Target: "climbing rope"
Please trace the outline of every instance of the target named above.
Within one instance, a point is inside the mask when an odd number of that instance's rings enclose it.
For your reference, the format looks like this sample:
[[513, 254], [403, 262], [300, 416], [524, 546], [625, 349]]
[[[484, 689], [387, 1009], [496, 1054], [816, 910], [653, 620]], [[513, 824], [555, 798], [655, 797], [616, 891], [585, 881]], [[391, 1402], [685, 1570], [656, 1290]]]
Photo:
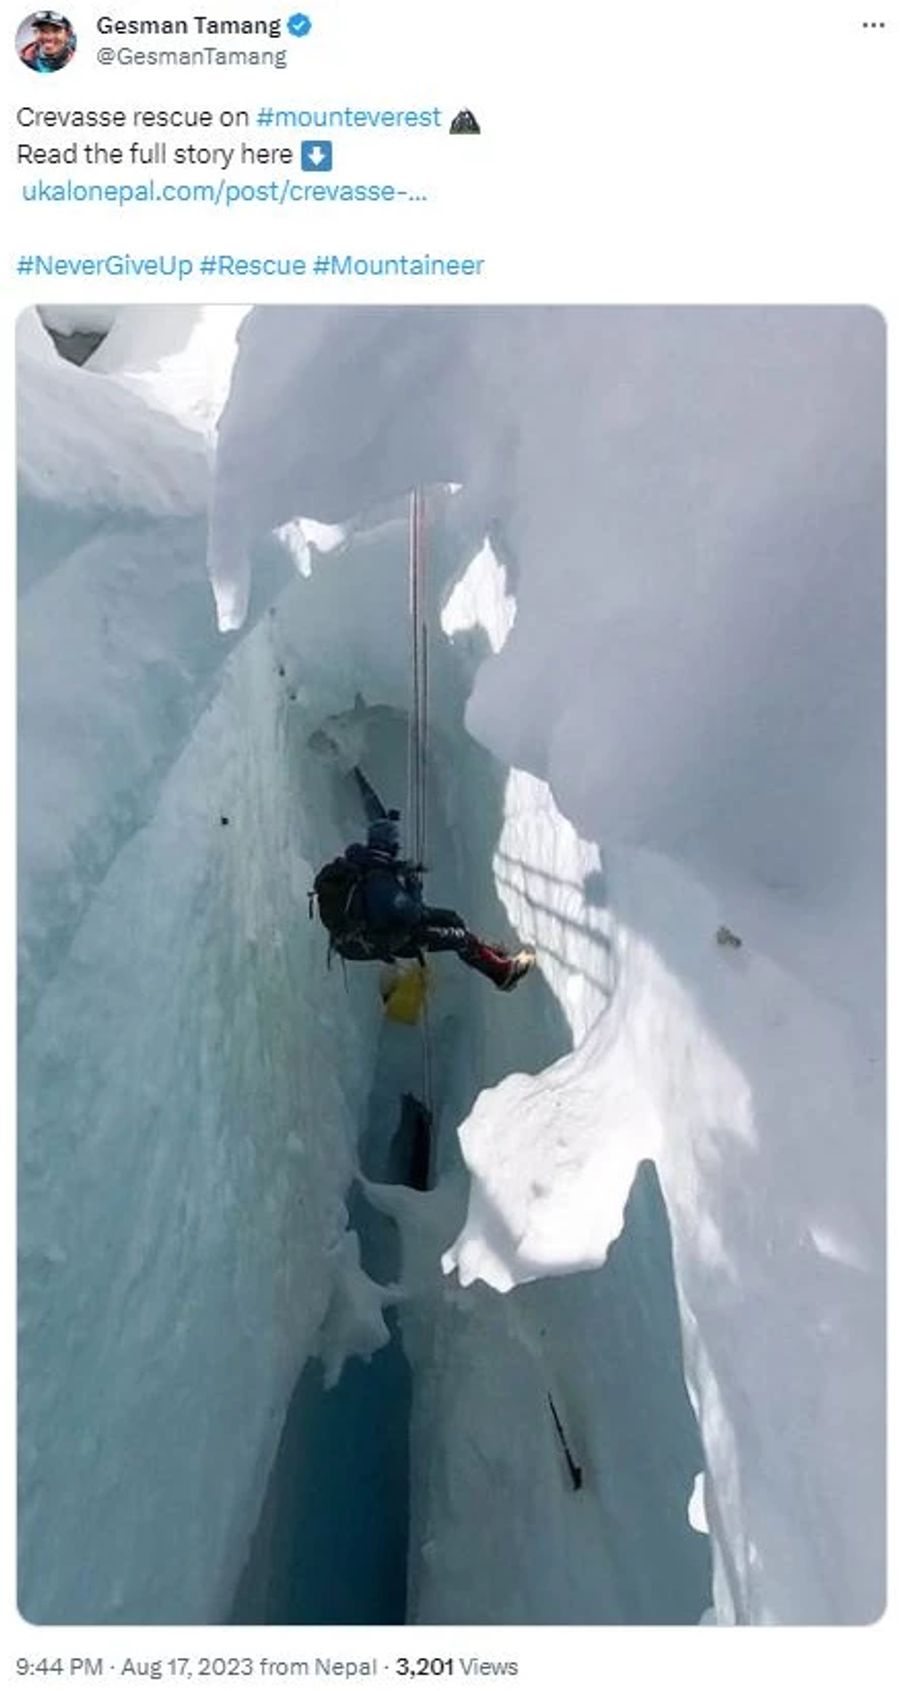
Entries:
[[420, 489], [410, 494], [409, 531], [409, 603], [411, 655], [411, 698], [409, 722], [407, 813], [409, 821], [411, 855], [415, 861], [423, 862], [426, 845], [427, 754], [428, 722], [428, 653], [425, 596], [425, 501]]
[[[409, 588], [411, 695], [409, 718], [407, 778], [407, 809], [411, 855], [415, 863], [424, 863], [427, 841], [428, 722], [428, 647], [425, 579], [425, 535], [426, 509], [424, 492], [416, 488], [410, 495], [409, 520]], [[427, 996], [421, 1018], [423, 1049], [423, 1089], [426, 1108], [433, 1117], [431, 1044]]]
[[418, 533], [416, 546], [419, 575], [419, 603], [420, 625], [419, 652], [420, 656], [419, 797], [418, 803], [419, 841], [417, 861], [425, 862], [427, 843], [427, 800], [429, 715], [427, 614], [425, 588], [426, 532], [426, 510], [424, 493], [420, 492], [416, 494], [417, 504], [416, 516]]
[[408, 609], [410, 636], [410, 702], [408, 714], [407, 778], [406, 809], [410, 857], [416, 858], [416, 795], [418, 788], [418, 752], [419, 624], [417, 598], [418, 590], [418, 566], [416, 552], [416, 495], [415, 490], [410, 496], [408, 531]]

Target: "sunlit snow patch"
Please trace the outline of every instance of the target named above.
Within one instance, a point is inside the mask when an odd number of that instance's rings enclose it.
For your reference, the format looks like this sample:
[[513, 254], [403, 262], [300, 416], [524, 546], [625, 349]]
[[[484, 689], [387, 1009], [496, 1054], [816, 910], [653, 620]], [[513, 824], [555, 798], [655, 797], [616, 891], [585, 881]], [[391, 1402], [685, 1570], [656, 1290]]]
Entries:
[[688, 1517], [691, 1528], [700, 1533], [708, 1534], [709, 1530], [706, 1513], [705, 1494], [705, 1474], [701, 1471], [696, 1475], [691, 1497], [688, 1506]]
[[441, 1259], [446, 1274], [456, 1269], [464, 1286], [480, 1278], [503, 1293], [528, 1280], [601, 1265], [622, 1227], [625, 1206], [639, 1161], [656, 1155], [660, 1130], [653, 1104], [636, 1071], [627, 1027], [615, 1000], [608, 1016], [600, 1020], [577, 1050], [538, 1075], [512, 1074], [494, 1088], [483, 1091], [459, 1131], [461, 1150], [473, 1178], [468, 1215], [461, 1235]]
[[121, 305], [116, 309], [102, 344], [89, 360], [92, 372], [113, 375], [156, 409], [172, 414], [187, 428], [211, 442], [215, 440], [219, 419], [227, 398], [237, 347], [238, 330], [249, 308], [245, 306], [168, 306]]
[[[696, 1250], [697, 1220], [695, 1154], [719, 1151], [724, 1133], [751, 1149], [755, 1145], [752, 1099], [746, 1080], [680, 978], [666, 964], [653, 942], [619, 919], [614, 928], [615, 989], [603, 1014], [596, 1015], [573, 1052], [539, 1074], [510, 1074], [499, 1086], [482, 1092], [459, 1132], [461, 1150], [473, 1180], [467, 1224], [443, 1260], [446, 1272], [457, 1269], [463, 1284], [479, 1278], [501, 1290], [534, 1278], [602, 1264], [621, 1227], [624, 1208], [639, 1162], [648, 1158], [657, 1163], [668, 1205], [675, 1204], [676, 1252], [687, 1236]], [[691, 906], [690, 883], [681, 881], [677, 918], [700, 958], [708, 958], [702, 935], [709, 932], [708, 900], [698, 891], [699, 913]], [[731, 1271], [720, 1229], [701, 1228], [702, 1255], [721, 1273]], [[643, 871], [651, 886], [668, 886], [666, 866], [648, 862]], [[616, 872], [620, 898], [625, 893], [623, 863]], [[538, 963], [543, 967], [540, 926], [537, 931]], [[532, 812], [522, 811], [522, 831], [527, 830]], [[538, 922], [550, 921], [546, 911], [537, 909]]]
[[313, 552], [327, 554], [340, 548], [346, 537], [346, 531], [342, 526], [324, 524], [311, 519], [301, 518], [282, 525], [274, 531], [276, 537], [286, 548], [298, 572], [305, 577], [311, 576], [313, 564]]
[[846, 1267], [866, 1273], [868, 1266], [864, 1254], [855, 1243], [841, 1236], [830, 1228], [814, 1222], [809, 1228], [810, 1239], [820, 1255]]
[[611, 954], [601, 855], [596, 842], [584, 840], [558, 809], [548, 784], [523, 771], [512, 769], [508, 777], [504, 799], [504, 821], [493, 861], [496, 888], [514, 927], [524, 940], [535, 944], [540, 968], [568, 1023], [577, 1045], [605, 1008], [611, 989]]
[[486, 634], [494, 654], [501, 650], [515, 621], [516, 599], [507, 592], [505, 568], [496, 558], [489, 541], [485, 540], [484, 544], [452, 591], [441, 613], [441, 627], [448, 636], [480, 627]]

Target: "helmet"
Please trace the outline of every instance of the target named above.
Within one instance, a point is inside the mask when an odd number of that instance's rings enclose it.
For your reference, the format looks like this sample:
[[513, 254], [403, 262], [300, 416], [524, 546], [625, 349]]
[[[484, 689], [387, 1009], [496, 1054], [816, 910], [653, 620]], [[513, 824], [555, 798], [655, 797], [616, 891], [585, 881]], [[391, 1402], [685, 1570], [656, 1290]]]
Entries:
[[59, 12], [51, 10], [42, 10], [33, 14], [31, 20], [32, 25], [48, 24], [71, 29], [71, 24], [67, 17]]
[[368, 843], [370, 847], [396, 855], [399, 850], [400, 842], [399, 830], [396, 818], [391, 815], [377, 820], [371, 823], [368, 830]]

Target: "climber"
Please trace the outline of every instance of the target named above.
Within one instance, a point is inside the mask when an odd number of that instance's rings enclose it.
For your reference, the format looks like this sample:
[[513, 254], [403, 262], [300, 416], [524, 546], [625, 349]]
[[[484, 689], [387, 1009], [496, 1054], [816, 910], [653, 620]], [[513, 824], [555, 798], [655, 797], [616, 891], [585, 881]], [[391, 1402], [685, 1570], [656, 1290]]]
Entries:
[[394, 810], [375, 816], [370, 809], [367, 844], [350, 843], [342, 856], [325, 865], [313, 883], [321, 920], [330, 932], [332, 947], [348, 960], [379, 960], [390, 963], [396, 959], [419, 958], [425, 953], [453, 950], [462, 962], [486, 976], [501, 991], [511, 991], [534, 965], [535, 952], [527, 946], [512, 954], [478, 940], [455, 911], [423, 903], [420, 866], [400, 858], [399, 812]]
[[58, 11], [44, 10], [35, 13], [27, 20], [32, 30], [32, 38], [19, 53], [20, 61], [28, 68], [42, 74], [53, 73], [65, 68], [75, 55], [76, 47], [76, 38], [69, 19]]

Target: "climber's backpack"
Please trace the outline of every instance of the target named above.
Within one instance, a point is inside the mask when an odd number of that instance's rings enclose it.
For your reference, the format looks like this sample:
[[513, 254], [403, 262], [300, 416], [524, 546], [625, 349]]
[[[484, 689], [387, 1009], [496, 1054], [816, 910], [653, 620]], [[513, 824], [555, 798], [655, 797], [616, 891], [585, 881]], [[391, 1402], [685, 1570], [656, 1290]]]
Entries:
[[323, 865], [316, 876], [310, 896], [310, 915], [313, 895], [317, 901], [319, 918], [330, 935], [330, 949], [351, 960], [369, 960], [375, 955], [372, 944], [365, 936], [364, 915], [360, 896], [365, 879], [365, 870], [349, 861], [345, 856], [340, 856]]

